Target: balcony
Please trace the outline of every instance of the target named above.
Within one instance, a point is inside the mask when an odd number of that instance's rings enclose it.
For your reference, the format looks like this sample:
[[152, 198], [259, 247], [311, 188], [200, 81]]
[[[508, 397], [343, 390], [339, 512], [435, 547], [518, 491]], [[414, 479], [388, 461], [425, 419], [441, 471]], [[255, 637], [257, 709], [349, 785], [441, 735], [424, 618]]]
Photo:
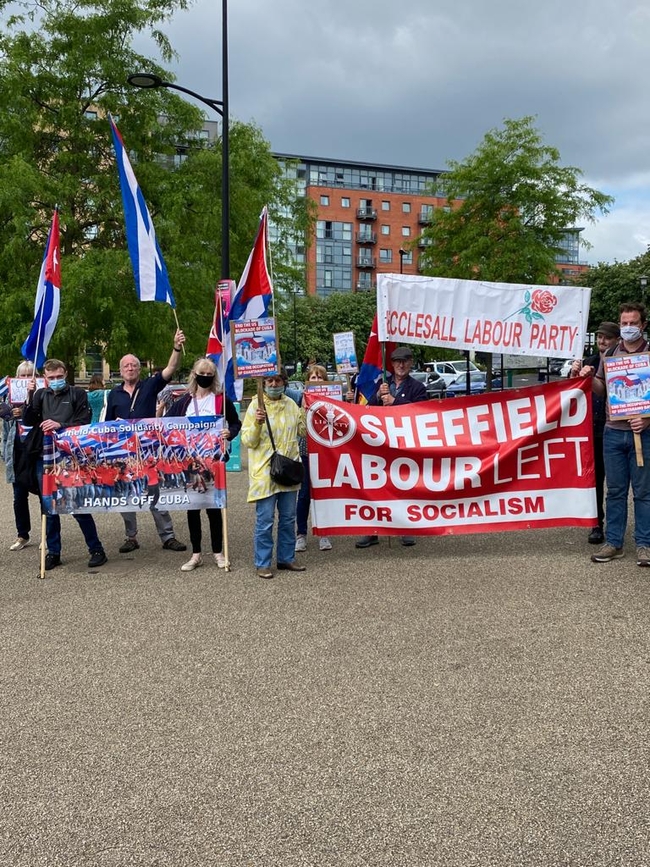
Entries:
[[357, 209], [356, 213], [357, 219], [362, 220], [377, 220], [377, 210], [370, 207], [362, 207]]
[[418, 221], [419, 225], [427, 226], [431, 224], [433, 220], [433, 209], [429, 210], [427, 209], [423, 209], [419, 211]]
[[377, 238], [376, 233], [372, 232], [356, 232], [356, 240], [358, 244], [376, 244]]
[[373, 282], [357, 281], [356, 286], [356, 292], [376, 291], [376, 283]]
[[374, 269], [376, 266], [376, 261], [375, 257], [362, 256], [357, 258], [356, 263], [357, 268], [364, 269]]
[[432, 239], [427, 237], [420, 237], [418, 240], [418, 248], [423, 249], [432, 246]]

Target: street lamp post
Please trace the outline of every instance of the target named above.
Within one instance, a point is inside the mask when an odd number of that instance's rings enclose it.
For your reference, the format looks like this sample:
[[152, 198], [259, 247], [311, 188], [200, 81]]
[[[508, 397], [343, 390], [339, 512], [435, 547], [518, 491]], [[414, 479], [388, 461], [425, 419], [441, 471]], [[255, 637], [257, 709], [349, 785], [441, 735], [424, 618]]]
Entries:
[[230, 247], [229, 240], [230, 218], [229, 150], [228, 44], [227, 33], [227, 0], [222, 0], [222, 73], [223, 93], [222, 100], [207, 98], [188, 88], [163, 80], [156, 74], [144, 72], [130, 75], [127, 80], [133, 86], [145, 89], [167, 88], [187, 94], [215, 111], [222, 119], [222, 169], [221, 186], [222, 206], [221, 279], [230, 279]]
[[407, 254], [406, 250], [402, 248], [399, 249], [400, 265], [400, 274], [403, 274], [403, 268], [404, 258]]

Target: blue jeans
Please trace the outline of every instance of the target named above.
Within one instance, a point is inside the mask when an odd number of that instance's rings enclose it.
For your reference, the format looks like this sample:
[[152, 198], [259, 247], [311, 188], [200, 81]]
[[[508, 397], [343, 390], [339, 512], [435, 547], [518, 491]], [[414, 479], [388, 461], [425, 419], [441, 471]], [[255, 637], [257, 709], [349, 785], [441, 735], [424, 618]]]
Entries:
[[623, 546], [627, 523], [627, 509], [629, 488], [631, 483], [633, 493], [635, 526], [635, 542], [637, 547], [650, 547], [650, 429], [641, 433], [644, 467], [637, 466], [633, 433], [630, 429], [626, 431], [606, 427], [604, 433], [604, 450], [605, 472], [607, 487], [606, 510], [606, 539], [608, 544], [618, 548]]
[[[104, 549], [98, 537], [95, 523], [92, 515], [88, 514], [75, 515], [73, 517], [79, 525], [90, 553]], [[61, 555], [61, 526], [60, 515], [46, 514], [46, 545], [49, 553]], [[44, 512], [42, 493], [43, 471], [43, 463], [40, 459], [37, 463], [37, 475], [41, 492], [41, 508]]]
[[254, 538], [254, 562], [256, 568], [268, 568], [272, 565], [273, 553], [273, 531], [276, 505], [278, 514], [277, 547], [277, 563], [292, 563], [295, 559], [295, 542], [296, 491], [284, 491], [256, 501], [256, 520]]
[[309, 460], [309, 456], [302, 456], [302, 460], [305, 471], [304, 478], [298, 493], [296, 512], [297, 533], [302, 536], [306, 536], [308, 531], [308, 520], [311, 500], [310, 491]]

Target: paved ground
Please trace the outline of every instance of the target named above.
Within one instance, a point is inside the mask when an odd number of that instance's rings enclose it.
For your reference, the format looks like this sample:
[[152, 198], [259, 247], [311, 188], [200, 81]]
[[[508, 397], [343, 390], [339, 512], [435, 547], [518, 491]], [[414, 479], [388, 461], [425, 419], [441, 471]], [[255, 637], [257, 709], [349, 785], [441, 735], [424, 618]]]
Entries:
[[[584, 529], [428, 539], [409, 550], [385, 542], [366, 552], [354, 551], [352, 538], [338, 538], [331, 553], [319, 553], [313, 539], [303, 557], [310, 571], [265, 582], [255, 577], [251, 565], [252, 508], [245, 504], [245, 475], [231, 476], [229, 517], [234, 565], [231, 574], [207, 566], [187, 575], [178, 569], [187, 556], [161, 550], [150, 520], [142, 522], [142, 549], [129, 559], [116, 554], [122, 538], [119, 516], [102, 517], [99, 527], [111, 560], [98, 574], [87, 574], [80, 531], [64, 517], [64, 567], [37, 581], [37, 545], [13, 554], [10, 486], [0, 487], [2, 742], [0, 865], [13, 865], [253, 867], [394, 867], [642, 866], [650, 863], [649, 763], [650, 627], [650, 571], [637, 568], [631, 557], [605, 566], [590, 565]], [[178, 536], [187, 539], [184, 514], [176, 518]]]

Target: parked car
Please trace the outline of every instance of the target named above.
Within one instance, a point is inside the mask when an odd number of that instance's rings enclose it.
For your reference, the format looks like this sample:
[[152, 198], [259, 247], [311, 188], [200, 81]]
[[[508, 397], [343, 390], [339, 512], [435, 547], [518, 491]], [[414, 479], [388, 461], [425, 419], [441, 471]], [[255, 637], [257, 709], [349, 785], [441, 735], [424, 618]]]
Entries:
[[549, 372], [553, 375], [561, 375], [561, 370], [566, 360], [562, 358], [551, 358], [549, 362]]
[[426, 366], [431, 366], [433, 371], [443, 378], [447, 387], [455, 381], [459, 374], [467, 370], [468, 362], [470, 371], [482, 372], [472, 361], [460, 360], [434, 362]]
[[559, 372], [560, 378], [566, 378], [569, 376], [573, 362], [573, 359], [568, 359], [564, 361], [564, 362]]
[[[479, 370], [470, 372], [470, 394], [479, 394], [484, 393], [487, 389], [487, 378], [485, 373]], [[448, 385], [446, 392], [447, 397], [451, 397], [467, 395], [467, 375], [466, 372], [458, 375], [455, 381]], [[492, 390], [498, 390], [502, 388], [502, 382], [500, 378], [492, 378]]]
[[446, 389], [446, 383], [442, 376], [436, 372], [416, 371], [411, 371], [411, 376], [424, 384], [426, 388], [428, 399], [437, 399], [445, 397]]

